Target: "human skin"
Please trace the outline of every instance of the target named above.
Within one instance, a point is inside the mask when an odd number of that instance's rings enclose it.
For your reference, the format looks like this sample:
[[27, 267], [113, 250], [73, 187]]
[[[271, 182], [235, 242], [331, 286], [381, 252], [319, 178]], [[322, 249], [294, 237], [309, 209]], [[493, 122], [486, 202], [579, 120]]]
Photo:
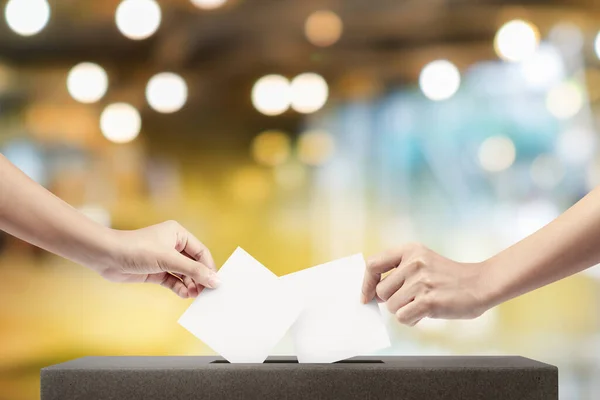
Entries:
[[[362, 291], [362, 302], [367, 302], [376, 297], [385, 302], [388, 309], [401, 323], [412, 326], [424, 318], [459, 319], [475, 318], [487, 310], [508, 300], [579, 272], [600, 263], [600, 188], [596, 188], [547, 226], [487, 260], [479, 263], [459, 263], [444, 257], [420, 244], [406, 244], [371, 257], [368, 261]], [[382, 274], [389, 273], [382, 280]]]
[[216, 288], [219, 284], [215, 264], [208, 248], [178, 223], [169, 221], [141, 229], [127, 231], [111, 229], [94, 222], [29, 178], [0, 154], [0, 229], [27, 242], [92, 269], [108, 280], [118, 282], [143, 282], [159, 284], [170, 289], [182, 298], [196, 297], [204, 287]]

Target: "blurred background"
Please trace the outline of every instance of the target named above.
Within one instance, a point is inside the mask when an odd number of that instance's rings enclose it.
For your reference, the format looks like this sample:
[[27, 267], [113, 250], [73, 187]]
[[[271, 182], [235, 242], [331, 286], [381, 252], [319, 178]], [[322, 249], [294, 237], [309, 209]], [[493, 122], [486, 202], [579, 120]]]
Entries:
[[[481, 261], [542, 227], [600, 183], [600, 155], [597, 150], [600, 89], [600, 4], [595, 0], [385, 0], [371, 1], [349, 0], [12, 0], [0, 2], [0, 151], [28, 175], [96, 221], [117, 229], [133, 229], [175, 218], [208, 245], [220, 266], [239, 244], [279, 275], [358, 252], [368, 255], [408, 241], [418, 241], [458, 261]], [[39, 399], [39, 368], [85, 355], [180, 355], [213, 353], [175, 322], [189, 304], [160, 287], [107, 283], [94, 273], [5, 235], [0, 237], [0, 400]], [[560, 366], [560, 399], [596, 399], [600, 397], [600, 270], [593, 269], [505, 304], [472, 321], [423, 321], [413, 329], [388, 321], [394, 344], [387, 354], [519, 354]]]

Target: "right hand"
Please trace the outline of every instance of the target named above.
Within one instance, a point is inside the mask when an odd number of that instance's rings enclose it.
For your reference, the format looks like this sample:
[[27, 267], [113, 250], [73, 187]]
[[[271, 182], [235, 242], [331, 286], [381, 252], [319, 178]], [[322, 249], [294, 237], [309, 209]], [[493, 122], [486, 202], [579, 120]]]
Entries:
[[[413, 326], [426, 317], [444, 319], [470, 319], [481, 315], [489, 306], [490, 285], [485, 274], [489, 268], [485, 263], [459, 263], [442, 256], [420, 244], [408, 244], [372, 257], [368, 260], [363, 286], [363, 302], [367, 303], [376, 297], [385, 302], [388, 309], [403, 324]], [[389, 271], [393, 271], [382, 280], [381, 275]]]

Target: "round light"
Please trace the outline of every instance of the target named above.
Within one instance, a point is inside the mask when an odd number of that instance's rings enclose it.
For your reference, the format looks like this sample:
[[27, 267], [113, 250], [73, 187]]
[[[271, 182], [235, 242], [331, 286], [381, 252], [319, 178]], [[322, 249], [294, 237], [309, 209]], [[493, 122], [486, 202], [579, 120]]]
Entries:
[[317, 46], [324, 47], [329, 46], [338, 41], [342, 33], [343, 27], [342, 21], [338, 15], [331, 11], [322, 10], [312, 13], [307, 19], [305, 23], [305, 34], [308, 40], [313, 44]]
[[104, 69], [95, 63], [84, 62], [73, 67], [70, 71], [67, 78], [67, 88], [70, 95], [76, 100], [82, 103], [94, 103], [101, 99], [106, 93], [108, 86], [108, 77]]
[[435, 101], [439, 101], [448, 99], [456, 93], [460, 85], [460, 73], [454, 64], [446, 60], [436, 60], [426, 65], [420, 73], [419, 82], [420, 87], [424, 95], [428, 98]]
[[126, 103], [114, 103], [106, 107], [102, 113], [100, 119], [100, 127], [103, 134], [108, 140], [117, 143], [125, 143], [134, 140], [139, 134], [141, 127], [141, 118], [139, 113], [136, 108]]
[[534, 25], [526, 21], [520, 20], [513, 20], [503, 25], [498, 31], [495, 37], [494, 45], [496, 52], [501, 59], [512, 62], [521, 61], [534, 54], [539, 44], [539, 31]]
[[138, 40], [146, 39], [156, 32], [161, 22], [161, 10], [157, 2], [153, 0], [123, 0], [117, 8], [115, 18], [116, 24], [120, 32], [129, 39]]
[[581, 88], [576, 84], [572, 82], [563, 82], [549, 91], [546, 98], [546, 106], [549, 112], [555, 117], [559, 119], [568, 119], [573, 117], [580, 111], [583, 106], [584, 102], [583, 94]]
[[269, 176], [265, 170], [256, 166], [245, 166], [236, 171], [232, 177], [229, 188], [232, 196], [239, 201], [251, 204], [258, 204], [267, 200], [271, 192], [271, 181]]
[[274, 169], [274, 173], [275, 179], [278, 185], [287, 190], [292, 190], [297, 189], [303, 186], [306, 182], [308, 178], [308, 173], [306, 167], [299, 163], [286, 163], [278, 166]]
[[314, 130], [302, 133], [298, 140], [298, 146], [297, 150], [298, 154], [298, 159], [305, 164], [313, 166], [318, 166], [327, 162], [333, 154], [335, 149], [335, 142], [333, 137], [328, 132], [319, 130]]
[[216, 9], [223, 6], [226, 2], [228, 0], [191, 0], [192, 4], [201, 9], [209, 10]]
[[10, 29], [22, 36], [31, 36], [40, 32], [48, 23], [50, 16], [50, 6], [46, 0], [9, 0], [6, 5], [5, 10], [5, 18]]
[[584, 127], [573, 127], [560, 134], [557, 140], [556, 147], [557, 152], [560, 158], [567, 163], [574, 165], [579, 165], [584, 164], [593, 159], [596, 147], [596, 135], [591, 129], [587, 129]]
[[516, 150], [514, 144], [510, 138], [503, 136], [494, 136], [486, 139], [481, 145], [478, 154], [480, 163], [483, 169], [490, 172], [499, 172], [507, 169], [514, 163], [516, 156]]
[[268, 75], [261, 78], [254, 84], [251, 96], [252, 102], [255, 108], [264, 115], [273, 116], [281, 114], [289, 108], [290, 104], [290, 86], [289, 82], [285, 77], [278, 75]]
[[570, 58], [579, 54], [582, 50], [584, 45], [585, 39], [584, 35], [581, 29], [578, 25], [571, 22], [561, 22], [553, 27], [548, 34], [548, 38], [552, 45], [560, 51], [565, 58]]
[[598, 58], [600, 59], [600, 32], [599, 32], [596, 37], [595, 40], [595, 52]]
[[564, 68], [560, 54], [556, 50], [551, 47], [541, 47], [533, 56], [526, 59], [520, 65], [521, 72], [527, 84], [534, 89], [546, 89], [560, 82], [564, 76]]
[[530, 174], [533, 182], [539, 187], [543, 189], [552, 189], [564, 178], [564, 170], [560, 161], [554, 156], [550, 154], [542, 154], [535, 158], [531, 165]]
[[262, 133], [255, 137], [252, 144], [252, 153], [253, 157], [257, 163], [268, 166], [276, 166], [281, 164], [289, 159], [291, 143], [290, 138], [283, 132], [271, 130]]
[[176, 74], [168, 72], [164, 72], [153, 76], [149, 81], [146, 88], [146, 98], [150, 106], [155, 110], [162, 113], [172, 113], [181, 109], [184, 105], [187, 99], [188, 91], [186, 83], [182, 77]]
[[313, 73], [304, 73], [294, 78], [291, 83], [291, 106], [295, 111], [306, 114], [315, 112], [322, 108], [326, 102], [328, 98], [329, 91], [327, 83], [324, 78], [317, 74]]

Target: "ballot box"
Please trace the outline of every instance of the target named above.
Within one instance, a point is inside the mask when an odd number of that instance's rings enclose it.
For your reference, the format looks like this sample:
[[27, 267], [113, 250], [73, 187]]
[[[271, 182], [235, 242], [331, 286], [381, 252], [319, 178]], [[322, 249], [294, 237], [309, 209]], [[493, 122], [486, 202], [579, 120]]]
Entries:
[[87, 357], [41, 369], [41, 400], [171, 400], [242, 399], [294, 400], [323, 399], [433, 400], [437, 399], [476, 400], [558, 400], [558, 370], [554, 366], [520, 357], [379, 357], [357, 358], [330, 364], [299, 364], [294, 358], [273, 357], [260, 364], [231, 364], [218, 357]]

